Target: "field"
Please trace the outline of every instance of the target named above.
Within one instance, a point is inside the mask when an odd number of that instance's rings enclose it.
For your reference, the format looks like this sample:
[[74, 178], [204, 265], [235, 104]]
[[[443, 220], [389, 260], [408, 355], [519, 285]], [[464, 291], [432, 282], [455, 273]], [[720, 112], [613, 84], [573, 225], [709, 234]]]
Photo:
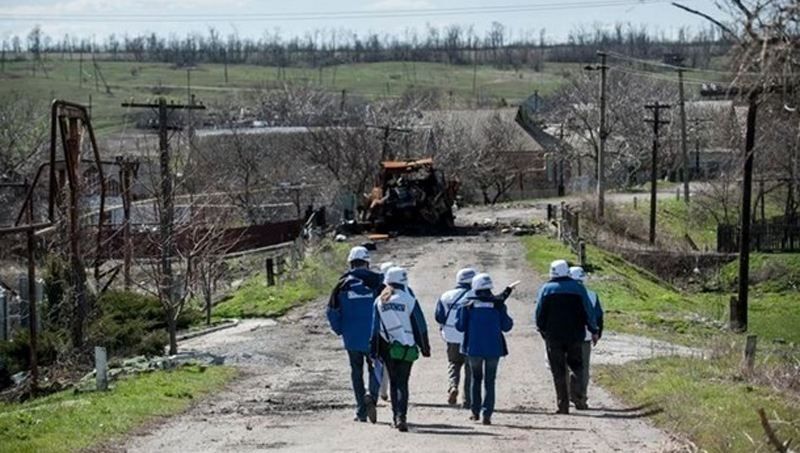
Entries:
[[[479, 98], [499, 102], [503, 99], [510, 103], [519, 102], [538, 90], [541, 95], [551, 93], [564, 79], [564, 72], [577, 67], [563, 64], [548, 64], [542, 72], [501, 70], [486, 66], [473, 67], [421, 62], [388, 62], [343, 65], [321, 68], [285, 68], [279, 79], [279, 68], [248, 65], [228, 65], [228, 83], [225, 83], [224, 65], [204, 64], [191, 69], [191, 89], [199, 102], [212, 105], [235, 94], [244, 94], [259, 87], [273, 87], [285, 82], [310, 84], [337, 93], [347, 89], [347, 94], [372, 99], [385, 96], [398, 96], [411, 87], [440, 89], [445, 106], [464, 106], [474, 103], [473, 76]], [[88, 104], [91, 100], [95, 128], [101, 132], [119, 129], [124, 126], [122, 102], [130, 100], [143, 101], [162, 94], [178, 102], [187, 102], [187, 70], [164, 63], [141, 63], [130, 61], [97, 61], [100, 72], [111, 90], [111, 95], [106, 92], [102, 81], [89, 60], [82, 62], [54, 57], [46, 61], [47, 77], [39, 68], [34, 76], [30, 61], [7, 62], [0, 76], [0, 98], [16, 92], [37, 97], [43, 101], [59, 98]], [[82, 66], [83, 81], [78, 77]]]

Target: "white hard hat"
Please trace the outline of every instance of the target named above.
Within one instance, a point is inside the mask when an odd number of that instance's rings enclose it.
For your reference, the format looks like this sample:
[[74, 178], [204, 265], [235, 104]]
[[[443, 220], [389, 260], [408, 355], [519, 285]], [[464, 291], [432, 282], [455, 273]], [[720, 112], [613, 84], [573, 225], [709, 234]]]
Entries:
[[552, 278], [569, 277], [569, 266], [566, 260], [556, 260], [551, 263], [550, 268], [550, 277]]
[[391, 262], [385, 262], [380, 264], [380, 272], [384, 274], [392, 267], [395, 267], [395, 264]]
[[486, 273], [481, 273], [474, 276], [471, 286], [474, 291], [483, 290], [491, 290], [493, 287], [493, 283], [491, 277]]
[[464, 268], [458, 271], [456, 278], [458, 284], [471, 284], [473, 279], [476, 274], [476, 270], [468, 267], [469, 268]]
[[393, 266], [386, 271], [384, 275], [384, 284], [395, 284], [408, 285], [408, 277], [407, 270], [401, 267]]
[[368, 262], [370, 262], [369, 252], [365, 247], [361, 246], [354, 246], [350, 251], [348, 257], [348, 262], [352, 262], [358, 260]]
[[587, 279], [587, 274], [583, 268], [579, 266], [573, 266], [569, 268], [569, 274], [571, 278], [577, 281], [583, 282]]

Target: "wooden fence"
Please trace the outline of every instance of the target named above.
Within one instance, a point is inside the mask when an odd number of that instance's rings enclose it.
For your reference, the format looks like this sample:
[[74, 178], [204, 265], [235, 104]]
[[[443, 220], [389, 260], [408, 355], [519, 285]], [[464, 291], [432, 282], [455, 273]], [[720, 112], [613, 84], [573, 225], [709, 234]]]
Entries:
[[577, 256], [580, 267], [587, 265], [585, 241], [581, 238], [580, 231], [580, 212], [576, 209], [562, 202], [560, 206], [548, 204], [547, 211], [548, 221], [557, 225], [559, 239], [567, 245]]
[[[771, 222], [758, 222], [751, 225], [751, 240], [750, 247], [751, 251], [772, 252], [800, 252], [800, 225]], [[717, 228], [717, 251], [721, 253], [735, 253], [739, 251], [740, 230], [739, 225], [719, 224]]]

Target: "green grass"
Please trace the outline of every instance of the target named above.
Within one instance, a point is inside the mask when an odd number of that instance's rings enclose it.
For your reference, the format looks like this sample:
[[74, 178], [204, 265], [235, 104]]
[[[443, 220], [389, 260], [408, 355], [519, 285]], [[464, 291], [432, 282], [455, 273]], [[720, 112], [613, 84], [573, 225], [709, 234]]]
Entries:
[[[687, 206], [685, 202], [672, 198], [658, 200], [656, 212], [657, 232], [657, 238], [659, 242], [667, 244], [674, 242], [686, 243], [684, 236], [688, 235], [700, 250], [716, 250], [716, 232], [717, 224], [712, 217], [701, 212], [697, 212], [701, 207]], [[636, 210], [632, 203], [614, 205], [613, 209], [625, 215], [626, 220], [633, 220], [639, 223], [638, 228], [632, 228], [636, 231], [647, 232], [649, 227], [649, 215], [650, 209], [649, 196], [643, 196]]]
[[346, 260], [347, 246], [343, 244], [327, 244], [306, 259], [302, 267], [284, 280], [279, 280], [275, 286], [267, 286], [265, 276], [258, 273], [246, 281], [232, 296], [215, 307], [213, 315], [218, 318], [244, 318], [281, 316], [294, 307], [327, 294], [335, 284], [341, 273], [342, 265]]
[[[708, 320], [727, 320], [728, 292], [695, 294], [681, 292], [660, 281], [656, 277], [610, 253], [588, 245], [587, 252], [592, 275], [587, 285], [598, 292], [606, 313], [606, 325], [609, 330], [638, 334], [704, 348], [709, 356], [705, 358], [666, 357], [634, 362], [623, 365], [595, 367], [594, 376], [601, 385], [632, 405], [653, 404], [664, 410], [653, 418], [659, 426], [687, 437], [702, 450], [717, 452], [751, 452], [763, 447], [765, 440], [755, 409], [764, 408], [771, 419], [780, 419], [789, 422], [775, 424], [782, 439], [800, 438], [800, 403], [796, 389], [796, 364], [800, 357], [796, 346], [800, 343], [800, 311], [797, 306], [797, 291], [785, 291], [786, 282], [796, 281], [798, 257], [792, 255], [754, 256], [754, 272], [775, 267], [777, 262], [796, 272], [783, 283], [773, 281], [756, 285], [751, 294], [748, 333], [759, 336], [759, 353], [754, 374], [745, 376], [740, 369], [743, 337], [715, 327]], [[546, 273], [551, 260], [562, 258], [570, 259], [575, 256], [558, 241], [542, 236], [532, 236], [525, 239], [528, 261], [537, 272]], [[764, 288], [780, 288], [782, 292], [765, 292]], [[731, 269], [725, 268], [722, 277], [733, 275]], [[778, 339], [791, 344], [773, 344]]]
[[218, 389], [235, 376], [235, 369], [224, 367], [186, 367], [171, 371], [161, 371], [120, 380], [110, 392], [76, 393], [69, 390], [21, 404], [0, 404], [0, 452], [67, 452], [85, 448], [124, 434], [156, 417], [174, 415], [186, 409], [194, 400]]
[[[699, 343], [716, 334], [718, 330], [703, 319], [691, 314], [700, 312], [706, 314], [709, 310], [705, 309], [692, 298], [679, 292], [650, 273], [627, 262], [617, 256], [587, 244], [587, 253], [590, 264], [591, 278], [587, 285], [598, 293], [604, 308], [609, 314], [606, 319], [606, 327], [611, 330], [644, 335], [675, 341], [675, 333], [687, 334], [679, 338], [684, 343]], [[574, 262], [574, 255], [566, 246], [555, 240], [542, 236], [528, 236], [524, 241], [527, 251], [527, 259], [536, 271], [546, 275], [551, 261], [564, 258]]]
[[[160, 86], [161, 93], [171, 99], [182, 102], [187, 100], [187, 75], [185, 69], [178, 69], [169, 64], [110, 61], [98, 61], [102, 74], [112, 89], [112, 94], [107, 94], [101, 81], [99, 92], [95, 88], [94, 71], [90, 61], [83, 63], [84, 82], [81, 87], [79, 76], [80, 64], [76, 56], [75, 60], [62, 60], [58, 57], [46, 60], [49, 79], [40, 70], [33, 78], [30, 62], [7, 62], [5, 74], [0, 74], [0, 99], [12, 92], [20, 92], [48, 102], [54, 97], [88, 104], [91, 95], [93, 124], [100, 133], [119, 129], [123, 123], [124, 109], [119, 104], [131, 98], [141, 101], [155, 97], [154, 87]], [[473, 67], [421, 62], [385, 62], [352, 64], [326, 67], [321, 70], [305, 68], [285, 68], [286, 81], [312, 84], [336, 93], [346, 90], [352, 95], [361, 96], [371, 99], [384, 96], [398, 96], [411, 87], [440, 89], [447, 106], [451, 90], [455, 106], [473, 101]], [[564, 81], [563, 72], [580, 66], [564, 64], [547, 64], [542, 72], [501, 70], [488, 66], [480, 66], [474, 74], [479, 95], [495, 99], [505, 98], [509, 102], [519, 102], [537, 90], [544, 95], [553, 91]], [[228, 99], [232, 94], [241, 93], [258, 86], [279, 84], [277, 68], [251, 65], [229, 65], [227, 85], [224, 78], [224, 65], [203, 63], [191, 71], [191, 83], [198, 100], [208, 104]]]
[[756, 385], [744, 380], [735, 371], [737, 367], [735, 356], [727, 356], [723, 359], [713, 360], [667, 357], [635, 362], [622, 366], [609, 366], [595, 367], [593, 375], [600, 385], [618, 395], [627, 403], [633, 405], [654, 404], [664, 410], [653, 417], [657, 425], [674, 432], [679, 432], [691, 439], [702, 451], [719, 452], [738, 452], [773, 451], [768, 445], [756, 412], [757, 408], [763, 408], [771, 420], [779, 419], [789, 423], [773, 423], [780, 439], [800, 439], [800, 402], [795, 398], [784, 395], [766, 386]]

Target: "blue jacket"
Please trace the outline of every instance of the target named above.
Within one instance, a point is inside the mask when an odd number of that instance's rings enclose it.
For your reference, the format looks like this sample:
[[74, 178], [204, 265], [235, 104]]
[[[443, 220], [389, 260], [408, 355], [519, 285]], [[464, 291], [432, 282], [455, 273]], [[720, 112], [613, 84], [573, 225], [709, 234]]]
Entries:
[[597, 293], [587, 288], [587, 292], [589, 296], [591, 302], [593, 302], [593, 314], [594, 318], [598, 331], [598, 335], [602, 336], [603, 329], [604, 323], [604, 313], [599, 297]]
[[464, 355], [472, 357], [497, 358], [508, 354], [507, 345], [503, 333], [511, 330], [513, 326], [513, 320], [508, 314], [504, 301], [510, 293], [509, 289], [497, 297], [486, 291], [472, 295], [464, 305], [458, 309], [456, 317], [456, 329], [464, 334], [464, 340], [462, 344], [461, 351]]
[[599, 333], [589, 295], [583, 285], [569, 277], [553, 278], [541, 287], [537, 296], [537, 304], [535, 312], [535, 322], [540, 333], [548, 340], [560, 341], [569, 343], [584, 341], [586, 329], [593, 333]]
[[373, 313], [373, 303], [382, 286], [380, 274], [364, 269], [354, 269], [343, 275], [331, 294], [327, 310], [327, 316], [332, 330], [338, 335], [342, 336], [345, 349], [368, 353], [370, 349], [370, 338], [372, 329]]

